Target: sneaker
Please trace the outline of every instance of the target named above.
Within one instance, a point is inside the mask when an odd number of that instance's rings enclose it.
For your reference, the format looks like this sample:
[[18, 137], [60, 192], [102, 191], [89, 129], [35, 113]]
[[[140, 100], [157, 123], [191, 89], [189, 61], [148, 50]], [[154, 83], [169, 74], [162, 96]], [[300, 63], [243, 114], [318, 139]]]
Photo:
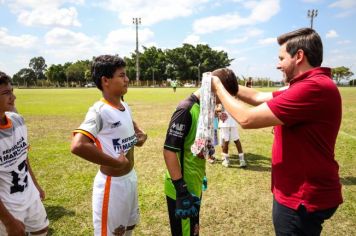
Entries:
[[209, 156], [207, 160], [210, 164], [214, 164], [216, 160], [217, 159], [213, 156]]
[[240, 164], [239, 167], [243, 168], [247, 167], [246, 161], [244, 160], [240, 160]]
[[222, 163], [223, 166], [225, 167], [229, 167], [230, 162], [228, 158], [225, 158]]

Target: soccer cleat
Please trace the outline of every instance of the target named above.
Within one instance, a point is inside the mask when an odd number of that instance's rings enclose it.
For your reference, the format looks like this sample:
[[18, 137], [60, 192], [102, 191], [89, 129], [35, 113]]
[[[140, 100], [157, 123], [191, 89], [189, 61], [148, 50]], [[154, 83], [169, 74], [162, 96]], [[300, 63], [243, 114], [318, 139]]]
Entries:
[[239, 167], [243, 168], [247, 167], [246, 161], [244, 160], [240, 160], [240, 164]]
[[229, 167], [230, 163], [229, 158], [225, 157], [225, 158], [222, 163], [223, 166], [225, 167]]
[[214, 164], [216, 159], [214, 156], [209, 156], [207, 160], [210, 164]]

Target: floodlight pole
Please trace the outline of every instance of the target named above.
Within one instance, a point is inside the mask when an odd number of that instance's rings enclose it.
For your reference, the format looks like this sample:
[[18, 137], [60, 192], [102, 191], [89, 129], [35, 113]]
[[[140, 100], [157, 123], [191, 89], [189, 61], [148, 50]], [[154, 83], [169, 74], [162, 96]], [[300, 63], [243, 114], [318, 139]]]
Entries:
[[140, 74], [139, 61], [139, 57], [138, 40], [138, 25], [141, 24], [141, 18], [133, 18], [133, 24], [135, 24], [136, 28], [136, 82], [138, 86], [139, 82]]
[[317, 8], [316, 10], [312, 9], [314, 10], [308, 10], [307, 16], [311, 19], [311, 27], [309, 28], [313, 29], [313, 20], [316, 16], [317, 18], [318, 12]]

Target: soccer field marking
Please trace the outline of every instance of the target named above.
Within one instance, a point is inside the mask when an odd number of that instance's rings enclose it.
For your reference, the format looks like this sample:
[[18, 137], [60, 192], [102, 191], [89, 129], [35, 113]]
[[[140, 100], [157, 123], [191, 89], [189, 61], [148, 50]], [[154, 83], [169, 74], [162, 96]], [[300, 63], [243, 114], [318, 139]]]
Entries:
[[339, 133], [345, 135], [349, 137], [351, 137], [351, 138], [356, 140], [356, 136], [349, 134], [343, 131], [339, 131]]

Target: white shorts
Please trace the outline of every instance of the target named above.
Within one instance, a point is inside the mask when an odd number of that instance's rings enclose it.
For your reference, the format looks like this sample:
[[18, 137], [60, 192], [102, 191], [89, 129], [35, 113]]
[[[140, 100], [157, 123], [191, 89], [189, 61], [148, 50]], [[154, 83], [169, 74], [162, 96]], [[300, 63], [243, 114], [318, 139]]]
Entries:
[[240, 139], [237, 127], [221, 127], [220, 130], [220, 143], [223, 144], [223, 141], [236, 141]]
[[[16, 219], [24, 223], [26, 232], [36, 232], [46, 228], [49, 224], [49, 222], [46, 211], [39, 197], [37, 197], [39, 198], [24, 211], [17, 211], [12, 209], [8, 211], [16, 218]], [[1, 236], [5, 236], [7, 235], [5, 226], [0, 220], [0, 234]]]
[[106, 235], [114, 235], [113, 232], [118, 230], [122, 230], [129, 226], [136, 225], [139, 221], [139, 213], [137, 187], [137, 177], [134, 169], [124, 176], [116, 177], [108, 176], [99, 171], [96, 176], [94, 181], [92, 205], [93, 209], [93, 216], [94, 234], [95, 236]]

